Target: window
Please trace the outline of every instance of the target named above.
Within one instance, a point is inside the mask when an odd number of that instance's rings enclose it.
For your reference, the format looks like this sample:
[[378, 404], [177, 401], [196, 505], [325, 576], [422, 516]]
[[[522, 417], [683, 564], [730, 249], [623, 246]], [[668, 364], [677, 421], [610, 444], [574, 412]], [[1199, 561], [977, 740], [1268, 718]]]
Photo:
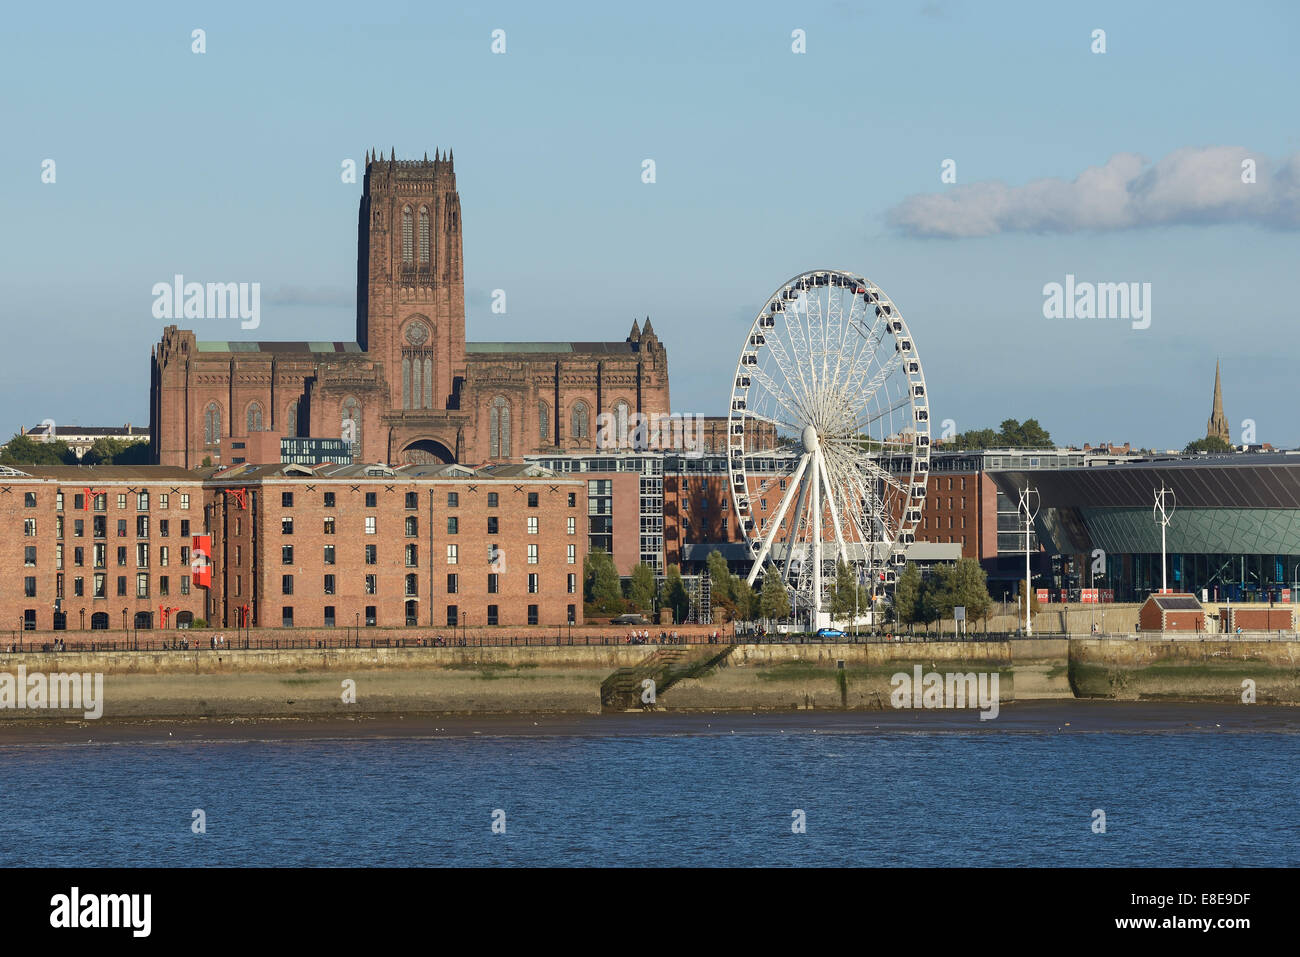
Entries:
[[499, 587], [499, 579], [497, 573], [489, 573], [487, 577], [487, 592], [490, 594], [494, 594], [498, 593]]
[[[190, 593], [190, 577], [187, 575], [181, 575], [181, 594], [186, 595]], [[237, 585], [243, 579], [236, 578]]]
[[35, 546], [24, 546], [24, 564], [27, 566], [36, 566], [36, 553], [37, 551]]
[[117, 576], [116, 587], [116, 594], [119, 596], [126, 596], [127, 592], [127, 581], [126, 576]]
[[137, 584], [136, 591], [136, 597], [141, 598], [145, 598], [149, 597], [149, 577], [148, 573], [138, 573], [136, 580]]
[[61, 512], [64, 508], [64, 494], [62, 490], [58, 490], [56, 493], [56, 510]]
[[527, 496], [527, 504], [529, 508], [537, 508], [539, 504], [539, 497], [537, 492], [530, 492]]
[[293, 492], [282, 492], [282, 507], [287, 508], [293, 507]]
[[365, 518], [365, 534], [370, 535], [376, 534], [376, 518], [373, 516], [369, 516]]
[[292, 595], [293, 593], [294, 576], [290, 574], [282, 575], [282, 594], [287, 595]]
[[165, 519], [161, 519], [158, 524], [159, 537], [169, 537], [169, 520]]
[[137, 511], [149, 511], [149, 493], [146, 491], [137, 492]]
[[458, 516], [447, 516], [447, 534], [451, 535], [458, 534]]
[[376, 606], [365, 606], [365, 622], [366, 626], [371, 627], [376, 626], [377, 616]]
[[578, 401], [573, 405], [571, 415], [571, 437], [578, 440], [586, 440], [589, 435], [589, 421], [588, 408], [584, 402]]
[[328, 508], [335, 508], [335, 493], [331, 491], [327, 491], [323, 493], [323, 507]]
[[487, 520], [487, 533], [491, 535], [495, 535], [499, 533], [498, 517], [494, 516], [490, 516]]
[[248, 407], [246, 415], [246, 431], [249, 433], [263, 431], [263, 410], [259, 403], [255, 402]]
[[495, 492], [489, 492], [487, 496], [487, 503], [489, 508], [494, 508], [498, 507], [499, 501], [499, 495]]
[[26, 597], [36, 597], [36, 578], [33, 576], [24, 577], [24, 593]]
[[528, 613], [528, 624], [535, 625], [539, 623], [538, 609], [538, 605], [534, 604], [527, 605]]
[[119, 546], [116, 551], [116, 564], [119, 566], [125, 566], [127, 563], [127, 550], [125, 546]]
[[377, 547], [374, 545], [365, 545], [365, 564], [369, 565], [373, 565], [377, 564]]
[[160, 493], [159, 499], [160, 501], [160, 509], [165, 510], [169, 508], [169, 493]]
[[180, 552], [180, 563], [184, 565], [190, 562], [190, 546], [182, 546]]
[[74, 589], [73, 594], [78, 597], [84, 596], [84, 578], [80, 576], [75, 577], [73, 583]]
[[498, 606], [494, 604], [487, 605], [487, 625], [492, 626], [497, 625], [499, 622]]
[[[166, 545], [159, 548], [159, 566], [164, 567], [169, 565], [169, 549]], [[96, 567], [104, 567], [100, 561], [100, 557], [103, 546], [95, 545]]]
[[535, 544], [529, 544], [527, 547], [527, 564], [538, 564], [538, 546]]
[[571, 536], [576, 534], [576, 517], [569, 517], [567, 520], [567, 533]]
[[238, 567], [242, 566], [242, 545], [235, 545], [235, 565]]
[[458, 507], [458, 492], [447, 492], [447, 508], [453, 508]]
[[362, 445], [362, 422], [360, 404], [355, 397], [350, 396], [344, 399], [341, 408], [341, 438], [351, 444], [354, 460], [360, 458]]
[[414, 516], [406, 516], [404, 522], [404, 529], [406, 537], [416, 537], [418, 534], [418, 518]]
[[323, 576], [323, 594], [327, 595], [331, 595], [335, 594], [336, 583], [335, 582], [335, 576], [332, 574], [327, 574]]
[[64, 559], [63, 544], [56, 544], [55, 549], [55, 565], [56, 569], [62, 569], [64, 566]]
[[567, 577], [567, 591], [570, 595], [576, 593], [576, 573], [569, 573]]
[[149, 549], [147, 543], [138, 543], [136, 547], [136, 564], [138, 568], [143, 567], [148, 567], [149, 563]]
[[536, 594], [539, 590], [539, 577], [537, 573], [529, 573], [528, 578], [528, 592], [531, 594]]
[[281, 519], [282, 531], [282, 535], [292, 535], [294, 530], [293, 517], [284, 517]]
[[449, 627], [455, 627], [458, 623], [458, 609], [456, 605], [448, 605], [446, 611], [446, 622]]
[[293, 545], [282, 546], [282, 564], [291, 565], [294, 563], [293, 554]]
[[576, 622], [576, 613], [574, 604], [569, 604], [567, 607], [567, 621], [570, 625]]
[[324, 625], [327, 627], [335, 627], [335, 606], [324, 606]]
[[375, 575], [365, 575], [365, 594], [377, 594], [377, 579]]
[[[37, 533], [36, 519], [24, 519], [24, 535], [27, 537], [35, 537]], [[76, 533], [79, 538], [82, 533], [80, 530], [83, 524], [81, 520], [75, 521], [75, 527], [79, 529]]]
[[576, 492], [568, 492], [568, 507], [572, 508], [576, 507]]
[[[84, 520], [80, 519], [74, 519], [74, 537], [84, 537]], [[35, 519], [25, 520], [25, 532], [30, 525], [30, 530], [27, 534], [36, 535]]]
[[146, 515], [137, 516], [136, 537], [148, 537], [149, 533], [149, 517]]
[[[409, 574], [405, 576], [405, 596], [409, 597], [418, 596], [418, 576], [414, 574]], [[450, 579], [455, 576], [449, 576]], [[451, 592], [455, 589], [449, 589]]]
[[159, 596], [166, 596], [170, 594], [169, 589], [169, 576], [164, 575], [159, 577]]
[[567, 546], [567, 564], [576, 564], [576, 545], [571, 544]]
[[458, 576], [454, 573], [449, 573], [446, 578], [446, 589], [448, 594], [456, 594], [458, 589]]
[[107, 598], [106, 583], [106, 575], [102, 573], [98, 573], [93, 576], [93, 598]]
[[455, 544], [448, 544], [446, 547], [447, 565], [454, 565], [458, 563], [458, 546]]
[[190, 494], [183, 493], [180, 497], [181, 502], [180, 506], [182, 510], [188, 510], [190, 507]]
[[508, 458], [511, 454], [510, 408], [507, 400], [502, 396], [496, 396], [491, 401], [489, 408], [489, 457], [494, 458]]
[[64, 517], [60, 515], [61, 516], [56, 516], [56, 537], [60, 539], [64, 538]]
[[332, 535], [335, 533], [335, 519], [332, 517], [326, 517], [323, 521], [323, 534]]
[[539, 438], [543, 443], [548, 443], [550, 438], [549, 419], [549, 408], [545, 402], [540, 402], [538, 409], [538, 416]]
[[404, 265], [411, 265], [413, 261], [414, 231], [413, 226], [412, 211], [409, 206], [405, 206], [402, 211], [402, 261]]
[[219, 444], [222, 430], [221, 421], [221, 411], [217, 403], [213, 402], [206, 407], [204, 414], [204, 443], [208, 446], [213, 446]]
[[35, 492], [28, 491], [24, 493], [24, 503], [25, 507], [34, 508], [37, 506], [37, 500]]
[[418, 567], [418, 546], [411, 544], [407, 544], [405, 548], [405, 563], [406, 567]]
[[[117, 508], [120, 510], [125, 510], [127, 503], [127, 497], [125, 493], [119, 493], [117, 496]], [[80, 499], [80, 496], [76, 496], [75, 499]]]
[[365, 508], [373, 508], [377, 507], [377, 493], [373, 492], [365, 492]]
[[80, 547], [74, 547], [74, 565], [80, 567], [84, 565], [84, 549]]
[[335, 546], [331, 544], [323, 545], [323, 563], [331, 566], [335, 564]]
[[292, 606], [282, 606], [282, 627], [290, 628], [294, 626], [294, 610]]
[[530, 516], [527, 520], [527, 531], [529, 535], [538, 535], [538, 520], [536, 516]]

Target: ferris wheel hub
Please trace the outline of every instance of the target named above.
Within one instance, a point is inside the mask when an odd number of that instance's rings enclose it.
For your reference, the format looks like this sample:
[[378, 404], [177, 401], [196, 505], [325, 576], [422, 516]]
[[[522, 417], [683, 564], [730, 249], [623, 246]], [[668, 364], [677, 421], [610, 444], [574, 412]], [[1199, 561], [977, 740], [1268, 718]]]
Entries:
[[805, 452], [809, 453], [813, 453], [819, 448], [819, 438], [815, 426], [809, 424], [802, 430], [802, 444]]

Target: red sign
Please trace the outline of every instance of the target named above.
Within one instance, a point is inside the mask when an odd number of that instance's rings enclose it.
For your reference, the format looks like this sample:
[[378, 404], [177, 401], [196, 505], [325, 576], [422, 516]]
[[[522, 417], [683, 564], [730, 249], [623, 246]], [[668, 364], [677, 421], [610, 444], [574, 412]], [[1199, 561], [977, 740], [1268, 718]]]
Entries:
[[1082, 603], [1098, 603], [1099, 597], [1099, 590], [1094, 588], [1095, 589], [1081, 589], [1081, 593], [1080, 595]]
[[211, 535], [196, 535], [192, 537], [191, 560], [191, 568], [193, 583], [197, 586], [211, 588]]
[[1047, 603], [1049, 599], [1049, 590], [1044, 588], [1036, 589], [1036, 598], [1039, 603]]
[[1281, 601], [1286, 602], [1291, 601], [1291, 588], [1283, 588], [1281, 591]]

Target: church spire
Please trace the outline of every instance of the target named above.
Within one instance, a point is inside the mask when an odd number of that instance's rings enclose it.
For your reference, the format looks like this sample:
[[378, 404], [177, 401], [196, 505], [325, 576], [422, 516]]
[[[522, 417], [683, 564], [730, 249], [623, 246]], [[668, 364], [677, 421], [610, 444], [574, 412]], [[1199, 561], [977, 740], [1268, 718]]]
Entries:
[[1216, 368], [1212, 408], [1211, 415], [1207, 423], [1207, 438], [1218, 438], [1230, 444], [1230, 430], [1223, 407], [1219, 361], [1216, 358]]
[[628, 341], [633, 342], [638, 342], [641, 337], [641, 332], [639, 326], [638, 321], [634, 319], [633, 325], [630, 333], [628, 337]]

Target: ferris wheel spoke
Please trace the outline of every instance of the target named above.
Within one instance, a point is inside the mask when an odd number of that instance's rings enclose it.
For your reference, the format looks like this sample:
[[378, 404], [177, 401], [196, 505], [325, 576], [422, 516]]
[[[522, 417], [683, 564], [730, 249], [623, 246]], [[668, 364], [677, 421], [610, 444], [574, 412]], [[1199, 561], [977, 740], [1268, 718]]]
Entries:
[[[763, 397], [768, 398], [782, 409], [789, 417], [791, 427], [797, 432], [801, 426], [794, 426], [795, 421], [806, 420], [806, 413], [799, 407], [799, 400], [797, 396], [787, 391], [786, 387], [774, 381], [764, 368], [756, 366], [751, 369], [751, 376], [758, 381], [763, 388]], [[787, 385], [791, 385], [789, 377], [785, 377]]]
[[785, 345], [779, 338], [773, 336], [769, 343], [769, 354], [780, 372], [784, 385], [775, 382], [764, 368], [758, 367], [761, 376], [770, 384], [768, 388], [783, 395], [788, 395], [796, 418], [811, 418], [808, 403], [809, 389], [798, 354], [798, 343], [791, 342], [791, 349], [796, 354], [792, 357], [787, 351]]

